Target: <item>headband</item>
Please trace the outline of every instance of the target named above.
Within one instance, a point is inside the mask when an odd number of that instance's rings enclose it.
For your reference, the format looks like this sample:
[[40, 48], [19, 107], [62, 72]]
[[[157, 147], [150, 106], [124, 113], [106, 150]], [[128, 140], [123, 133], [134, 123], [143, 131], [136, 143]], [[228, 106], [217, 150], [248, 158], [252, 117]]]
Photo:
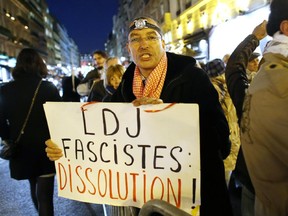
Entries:
[[162, 32], [160, 28], [159, 27], [155, 25], [150, 23], [145, 19], [139, 18], [141, 19], [134, 20], [134, 24], [133, 25], [129, 27], [129, 33], [133, 30], [140, 30], [148, 28], [150, 28], [156, 30], [162, 37]]

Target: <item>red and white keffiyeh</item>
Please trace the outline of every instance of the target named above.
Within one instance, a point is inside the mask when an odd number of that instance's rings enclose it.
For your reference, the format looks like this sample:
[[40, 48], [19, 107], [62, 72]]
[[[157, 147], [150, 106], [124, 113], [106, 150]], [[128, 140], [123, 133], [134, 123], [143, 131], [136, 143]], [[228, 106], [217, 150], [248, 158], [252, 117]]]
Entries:
[[167, 70], [167, 58], [166, 53], [165, 53], [157, 66], [149, 75], [146, 80], [146, 82], [144, 86], [139, 68], [137, 66], [135, 67], [133, 83], [133, 92], [136, 97], [136, 98], [147, 97], [153, 98], [157, 98], [159, 99], [161, 94], [165, 79]]

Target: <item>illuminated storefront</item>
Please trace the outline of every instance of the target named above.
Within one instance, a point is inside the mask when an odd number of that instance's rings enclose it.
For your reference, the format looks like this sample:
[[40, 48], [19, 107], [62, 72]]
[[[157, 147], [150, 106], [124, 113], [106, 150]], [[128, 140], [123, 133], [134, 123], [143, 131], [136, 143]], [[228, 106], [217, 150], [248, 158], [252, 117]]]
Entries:
[[[169, 13], [165, 14], [164, 25], [163, 23], [164, 38], [166, 45], [168, 51], [191, 56], [204, 63], [215, 58], [221, 58], [228, 53], [232, 53], [236, 47], [247, 35], [252, 33], [253, 29], [265, 19], [268, 20], [269, 10], [269, 0], [221, 0], [217, 1], [209, 0], [205, 1], [201, 1], [186, 10], [173, 19], [172, 20], [173, 14]], [[263, 48], [262, 42], [266, 44], [268, 39], [262, 41], [259, 50], [260, 53]]]

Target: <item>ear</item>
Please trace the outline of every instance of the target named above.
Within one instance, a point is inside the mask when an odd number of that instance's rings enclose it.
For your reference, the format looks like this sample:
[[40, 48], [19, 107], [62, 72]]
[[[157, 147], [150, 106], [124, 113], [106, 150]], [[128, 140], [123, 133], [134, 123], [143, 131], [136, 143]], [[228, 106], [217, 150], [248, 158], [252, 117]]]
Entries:
[[131, 54], [130, 50], [129, 45], [130, 44], [126, 43], [126, 48], [129, 54]]
[[162, 39], [161, 42], [162, 43], [162, 47], [165, 51], [166, 49], [166, 47], [164, 39]]
[[284, 35], [288, 36], [288, 20], [285, 20], [281, 22], [280, 26], [280, 30]]

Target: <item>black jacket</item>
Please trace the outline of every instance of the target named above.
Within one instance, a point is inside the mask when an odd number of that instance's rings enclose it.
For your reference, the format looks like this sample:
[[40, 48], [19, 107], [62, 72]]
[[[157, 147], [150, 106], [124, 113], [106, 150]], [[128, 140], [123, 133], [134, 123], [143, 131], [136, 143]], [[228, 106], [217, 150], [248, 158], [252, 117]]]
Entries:
[[[229, 93], [236, 109], [239, 125], [239, 127], [241, 122], [243, 102], [245, 97], [246, 91], [249, 85], [249, 82], [246, 74], [246, 70], [249, 58], [253, 52], [259, 44], [259, 40], [252, 34], [246, 37], [236, 48], [231, 55], [227, 64], [225, 72], [226, 81]], [[235, 169], [233, 172], [235, 175], [236, 179], [240, 181], [251, 193], [255, 193], [247, 168], [242, 150], [242, 148], [240, 147], [236, 163]]]
[[[43, 107], [43, 104], [48, 101], [60, 101], [61, 99], [57, 89], [51, 82], [46, 81], [42, 81], [41, 85], [28, 121], [24, 133], [21, 137], [20, 141], [16, 144], [19, 146], [19, 152], [16, 157], [10, 160], [10, 173], [12, 178], [19, 179], [27, 179], [46, 174], [55, 173], [55, 167], [54, 162], [48, 160], [45, 150], [45, 141], [50, 138], [49, 131]], [[8, 139], [16, 140], [17, 137], [27, 115], [35, 90], [39, 82], [40, 78], [36, 77], [25, 77], [8, 83], [1, 87], [0, 96], [0, 135], [3, 140]]]
[[62, 89], [63, 91], [62, 100], [66, 102], [80, 102], [80, 100], [81, 96], [77, 93], [76, 89], [79, 83], [80, 83], [80, 79], [78, 79], [75, 75], [74, 78], [74, 82], [75, 92], [73, 89], [72, 76], [68, 76], [70, 77], [63, 77], [62, 82]]
[[92, 86], [92, 88], [88, 96], [88, 102], [92, 101], [96, 101], [101, 102], [106, 95], [106, 90], [104, 84], [104, 80], [97, 80], [99, 81], [95, 81], [95, 82]]
[[[168, 65], [166, 77], [160, 98], [166, 103], [198, 103], [200, 111], [200, 145], [201, 167], [201, 205], [200, 216], [210, 216], [215, 214], [215, 210], [219, 215], [226, 216], [232, 216], [232, 211], [225, 181], [224, 173], [223, 158], [227, 157], [230, 151], [229, 130], [228, 124], [218, 99], [218, 94], [210, 81], [206, 73], [195, 65], [196, 62], [194, 58], [186, 56], [178, 55], [171, 53], [167, 53]], [[133, 62], [127, 69], [122, 77], [122, 81], [116, 92], [112, 97], [112, 101], [117, 102], [132, 102], [135, 98], [132, 88], [135, 65]]]

